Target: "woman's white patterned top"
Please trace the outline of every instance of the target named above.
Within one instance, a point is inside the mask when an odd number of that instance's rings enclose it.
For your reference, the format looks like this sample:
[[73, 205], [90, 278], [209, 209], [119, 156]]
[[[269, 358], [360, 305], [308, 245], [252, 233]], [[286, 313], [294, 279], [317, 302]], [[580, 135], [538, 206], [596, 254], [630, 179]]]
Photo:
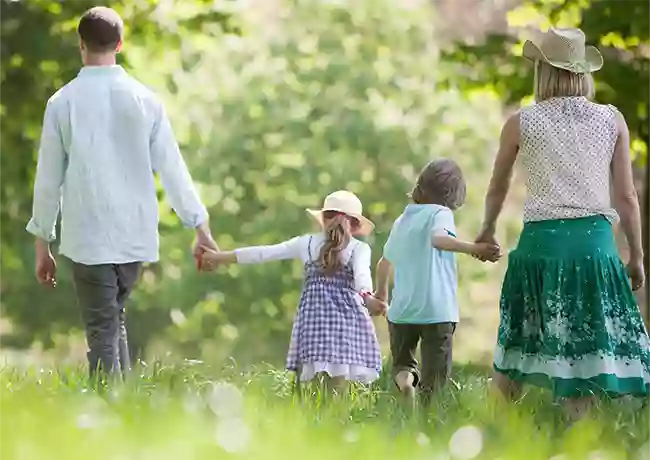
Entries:
[[612, 106], [595, 104], [582, 97], [554, 98], [523, 108], [520, 113], [520, 145], [519, 156], [527, 174], [526, 181], [528, 195], [524, 207], [524, 222], [568, 218], [578, 218], [601, 214], [614, 223], [619, 217], [610, 204], [610, 166], [617, 138], [616, 109]]

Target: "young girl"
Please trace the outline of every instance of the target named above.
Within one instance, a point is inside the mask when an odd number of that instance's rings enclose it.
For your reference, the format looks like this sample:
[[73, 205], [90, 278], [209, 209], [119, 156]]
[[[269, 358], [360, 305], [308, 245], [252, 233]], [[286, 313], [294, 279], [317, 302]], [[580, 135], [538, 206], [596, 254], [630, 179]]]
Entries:
[[348, 379], [368, 383], [378, 379], [382, 364], [378, 342], [370, 315], [383, 314], [386, 304], [372, 297], [371, 250], [367, 244], [356, 239], [352, 235], [368, 235], [374, 228], [373, 223], [362, 215], [362, 203], [352, 192], [338, 190], [327, 197], [321, 210], [307, 210], [322, 227], [322, 232], [300, 236], [276, 245], [240, 248], [231, 252], [216, 252], [207, 250], [202, 259], [202, 265], [205, 270], [212, 270], [216, 265], [232, 263], [248, 264], [287, 259], [301, 259], [305, 265], [305, 278], [297, 313], [293, 327], [286, 366], [288, 370], [295, 371], [301, 381], [307, 381], [320, 374], [328, 375], [334, 388], [339, 389]]
[[[395, 383], [411, 403], [417, 386], [421, 388], [426, 403], [431, 392], [445, 384], [451, 369], [453, 336], [459, 317], [456, 295], [457, 289], [457, 279], [455, 253], [466, 253], [485, 260], [495, 261], [500, 255], [499, 248], [495, 245], [462, 241], [456, 238], [453, 211], [465, 202], [466, 188], [461, 169], [452, 160], [442, 159], [431, 162], [421, 171], [411, 195], [412, 204], [408, 204], [400, 217], [395, 221], [377, 268], [377, 288], [376, 297], [381, 300], [387, 300], [390, 274], [394, 270], [394, 285], [388, 314], [390, 341]], [[421, 341], [422, 373], [418, 368], [414, 352]]]

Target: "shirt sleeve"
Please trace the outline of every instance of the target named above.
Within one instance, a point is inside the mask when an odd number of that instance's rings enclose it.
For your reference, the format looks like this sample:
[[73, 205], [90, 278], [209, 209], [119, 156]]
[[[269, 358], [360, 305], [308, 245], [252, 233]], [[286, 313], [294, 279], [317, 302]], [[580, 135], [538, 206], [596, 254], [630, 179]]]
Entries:
[[433, 220], [432, 233], [434, 235], [446, 235], [456, 237], [456, 230], [455, 226], [453, 213], [450, 209], [446, 208], [441, 208], [435, 215]]
[[296, 259], [300, 259], [303, 251], [309, 242], [303, 237], [296, 237], [275, 245], [256, 246], [241, 248], [234, 251], [237, 258], [237, 262], [241, 264], [258, 264], [270, 261]]
[[185, 162], [181, 154], [170, 123], [163, 107], [161, 103], [157, 107], [156, 119], [153, 127], [150, 146], [152, 165], [155, 172], [159, 174], [164, 189], [171, 206], [186, 227], [195, 228], [208, 220], [208, 212], [199, 197]]
[[56, 223], [60, 209], [61, 191], [67, 166], [67, 155], [65, 151], [58, 121], [57, 107], [50, 98], [46, 106], [40, 142], [34, 185], [34, 192], [32, 216], [26, 228], [28, 232], [43, 240], [50, 242], [56, 240]]
[[357, 292], [365, 291], [369, 292], [373, 292], [373, 286], [371, 270], [371, 247], [366, 243], [360, 242], [353, 250], [351, 257], [351, 259], [354, 275], [355, 288]]

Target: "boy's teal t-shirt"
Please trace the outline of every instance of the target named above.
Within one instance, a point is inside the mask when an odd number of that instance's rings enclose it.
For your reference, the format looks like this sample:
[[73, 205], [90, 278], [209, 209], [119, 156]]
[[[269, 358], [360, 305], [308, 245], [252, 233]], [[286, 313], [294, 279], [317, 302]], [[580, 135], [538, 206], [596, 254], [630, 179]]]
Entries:
[[395, 222], [385, 246], [383, 256], [394, 266], [394, 284], [388, 314], [388, 320], [393, 323], [426, 324], [460, 321], [457, 300], [457, 273], [455, 253], [435, 249], [432, 245], [432, 238], [434, 234], [441, 232], [456, 236], [453, 214], [451, 210], [443, 206], [410, 204]]

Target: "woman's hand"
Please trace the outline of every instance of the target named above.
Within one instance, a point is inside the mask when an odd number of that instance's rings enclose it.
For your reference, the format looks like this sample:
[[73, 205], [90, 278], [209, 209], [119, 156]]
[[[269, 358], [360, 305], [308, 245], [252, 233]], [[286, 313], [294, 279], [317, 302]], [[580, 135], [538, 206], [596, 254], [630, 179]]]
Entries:
[[645, 276], [643, 263], [643, 259], [631, 259], [627, 266], [627, 272], [631, 282], [632, 290], [636, 291], [640, 289], [644, 286], [645, 280]]
[[475, 239], [475, 243], [484, 243], [488, 245], [488, 247], [494, 247], [499, 248], [498, 256], [494, 260], [479, 253], [475, 254], [475, 257], [483, 262], [488, 261], [492, 262], [496, 262], [501, 257], [501, 253], [500, 246], [495, 236], [495, 230], [488, 228], [483, 228], [479, 233]]

